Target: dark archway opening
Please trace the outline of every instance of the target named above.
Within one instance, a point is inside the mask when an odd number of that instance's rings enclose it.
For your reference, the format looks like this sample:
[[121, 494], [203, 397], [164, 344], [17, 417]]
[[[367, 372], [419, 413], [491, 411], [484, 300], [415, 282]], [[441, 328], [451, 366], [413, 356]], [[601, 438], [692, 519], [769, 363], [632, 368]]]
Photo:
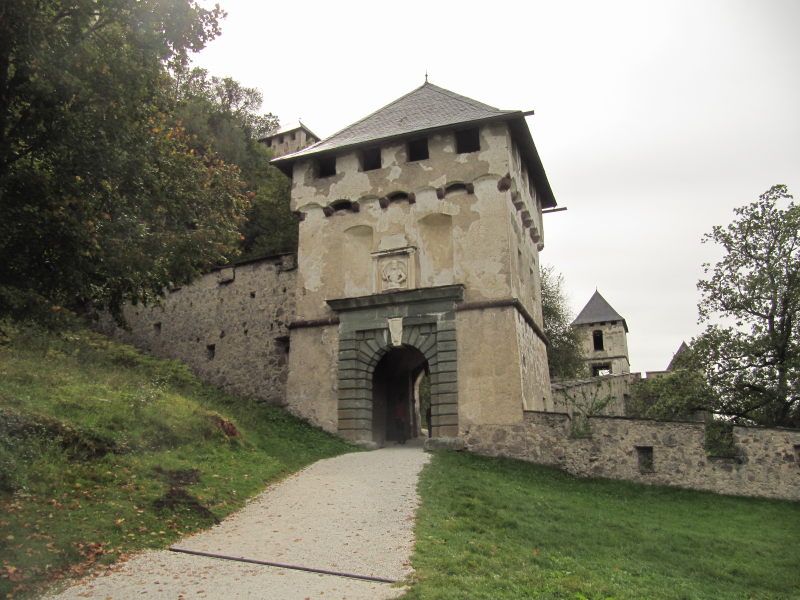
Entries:
[[428, 371], [428, 365], [425, 356], [415, 348], [408, 345], [390, 349], [376, 365], [373, 376], [373, 386], [372, 427], [373, 441], [380, 446], [390, 442], [404, 443], [408, 439], [419, 437], [421, 417], [420, 413], [419, 390], [420, 381]]

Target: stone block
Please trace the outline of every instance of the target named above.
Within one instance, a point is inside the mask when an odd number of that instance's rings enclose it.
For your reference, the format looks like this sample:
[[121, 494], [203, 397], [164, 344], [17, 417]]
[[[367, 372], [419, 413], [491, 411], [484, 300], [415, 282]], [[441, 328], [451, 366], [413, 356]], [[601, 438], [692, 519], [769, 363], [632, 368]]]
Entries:
[[434, 438], [429, 438], [425, 440], [424, 449], [428, 451], [448, 450], [453, 451], [463, 451], [466, 447], [466, 443], [462, 438], [456, 437], [438, 437]]

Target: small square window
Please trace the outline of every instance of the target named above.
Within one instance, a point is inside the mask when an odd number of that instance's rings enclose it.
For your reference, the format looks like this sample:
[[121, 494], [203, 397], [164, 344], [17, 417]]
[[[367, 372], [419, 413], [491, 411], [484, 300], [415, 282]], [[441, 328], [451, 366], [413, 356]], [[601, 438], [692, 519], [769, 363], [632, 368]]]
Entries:
[[636, 447], [638, 462], [638, 468], [641, 473], [649, 473], [654, 472], [654, 466], [653, 447], [649, 446], [638, 446]]
[[381, 153], [380, 148], [373, 148], [362, 151], [362, 171], [368, 171], [382, 168], [381, 167]]
[[317, 160], [317, 176], [320, 178], [328, 177], [332, 176], [336, 174], [336, 161], [335, 157], [324, 157]]
[[478, 128], [473, 128], [469, 129], [456, 131], [455, 135], [456, 139], [456, 150], [458, 154], [475, 152], [480, 150], [480, 137]]
[[420, 138], [418, 139], [409, 141], [408, 146], [408, 161], [410, 162], [429, 159], [428, 141], [427, 138]]
[[294, 141], [296, 140], [296, 132], [292, 132], [291, 135], [291, 140]]

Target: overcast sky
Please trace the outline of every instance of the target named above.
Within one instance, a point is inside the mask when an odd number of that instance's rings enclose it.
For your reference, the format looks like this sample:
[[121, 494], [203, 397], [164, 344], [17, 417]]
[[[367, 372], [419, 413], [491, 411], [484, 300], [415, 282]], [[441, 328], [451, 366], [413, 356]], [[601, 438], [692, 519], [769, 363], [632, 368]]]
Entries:
[[222, 35], [198, 56], [195, 64], [263, 91], [265, 111], [275, 114], [287, 125], [300, 119], [313, 131], [324, 138], [424, 83], [426, 70], [432, 83], [502, 109], [536, 110], [528, 122], [558, 203], [569, 210], [546, 216], [543, 261], [563, 273], [573, 315], [581, 310], [596, 288], [628, 322], [631, 370], [663, 370], [682, 341], [698, 334], [696, 281], [702, 276], [701, 262], [716, 259], [720, 254], [699, 239], [715, 225], [731, 221], [733, 208], [753, 201], [773, 184], [782, 183], [800, 193], [800, 0], [583, 1], [471, 2], [374, 2], [256, 2], [252, 0], [218, 0], [227, 14]]

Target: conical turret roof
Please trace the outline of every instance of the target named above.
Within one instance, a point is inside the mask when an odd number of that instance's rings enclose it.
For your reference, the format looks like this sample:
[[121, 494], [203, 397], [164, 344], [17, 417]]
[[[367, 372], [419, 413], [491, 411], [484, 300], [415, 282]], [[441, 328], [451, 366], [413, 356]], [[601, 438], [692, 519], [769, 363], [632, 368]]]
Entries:
[[604, 322], [622, 321], [625, 331], [628, 332], [627, 324], [625, 320], [607, 301], [600, 293], [596, 290], [588, 302], [573, 322], [572, 325], [580, 325]]

